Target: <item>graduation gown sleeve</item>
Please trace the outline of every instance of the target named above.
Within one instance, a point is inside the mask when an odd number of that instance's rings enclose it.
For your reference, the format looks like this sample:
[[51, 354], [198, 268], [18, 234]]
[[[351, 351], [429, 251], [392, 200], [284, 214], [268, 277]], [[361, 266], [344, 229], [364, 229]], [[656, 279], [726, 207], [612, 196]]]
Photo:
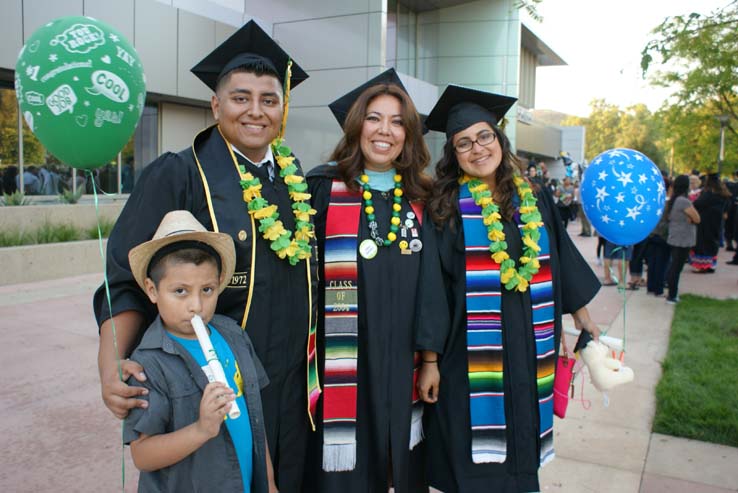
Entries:
[[[202, 199], [204, 194], [200, 178], [196, 174], [191, 154], [188, 149], [177, 154], [165, 153], [145, 168], [113, 228], [107, 244], [106, 272], [110, 287], [112, 315], [131, 310], [142, 313], [146, 320], [144, 326], [148, 326], [157, 314], [155, 308], [133, 279], [128, 260], [128, 253], [133, 247], [151, 239], [165, 214], [173, 210], [190, 210], [197, 217], [197, 210], [203, 207], [208, 208]], [[106, 296], [104, 283], [96, 292], [93, 299], [93, 307], [98, 325], [111, 317]]]
[[416, 312], [415, 345], [415, 350], [427, 350], [442, 354], [450, 331], [450, 317], [444, 284], [437, 241], [437, 235], [434, 225], [426, 210], [424, 212], [423, 226], [421, 231], [423, 246]]
[[538, 194], [538, 202], [539, 208], [544, 216], [544, 222], [550, 229], [551, 241], [555, 241], [558, 254], [559, 277], [556, 281], [558, 285], [557, 290], [560, 294], [560, 308], [562, 313], [572, 313], [585, 306], [592, 300], [599, 290], [601, 285], [598, 278], [576, 247], [564, 228], [550, 194], [543, 192]]

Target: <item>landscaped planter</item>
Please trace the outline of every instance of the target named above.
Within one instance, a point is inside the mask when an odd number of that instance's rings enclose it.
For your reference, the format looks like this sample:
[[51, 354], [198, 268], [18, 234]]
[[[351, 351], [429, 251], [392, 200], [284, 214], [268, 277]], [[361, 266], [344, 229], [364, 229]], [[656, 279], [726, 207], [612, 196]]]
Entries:
[[[5, 285], [54, 279], [92, 273], [101, 273], [103, 268], [97, 239], [56, 243], [7, 247], [0, 247], [0, 285]], [[82, 231], [88, 230], [98, 224], [94, 204], [84, 203], [82, 204], [54, 204], [0, 207], [0, 231], [35, 231], [47, 224], [56, 225], [71, 225]], [[116, 220], [125, 203], [124, 199], [110, 203], [99, 204], [100, 221], [112, 222]]]
[[[0, 248], [0, 285], [4, 285], [54, 279], [87, 274], [103, 272], [103, 264], [101, 259], [98, 240], [86, 240], [61, 243], [54, 243]], [[106, 239], [102, 244], [105, 248]]]
[[[57, 224], [70, 224], [80, 229], [86, 229], [96, 225], [97, 221], [94, 204], [61, 204], [39, 205], [13, 206], [0, 207], [0, 230], [5, 231], [15, 230], [32, 231], [42, 227], [44, 223]], [[112, 222], [116, 220], [125, 203], [124, 201], [117, 201], [113, 203], [104, 203], [99, 205], [101, 220]]]

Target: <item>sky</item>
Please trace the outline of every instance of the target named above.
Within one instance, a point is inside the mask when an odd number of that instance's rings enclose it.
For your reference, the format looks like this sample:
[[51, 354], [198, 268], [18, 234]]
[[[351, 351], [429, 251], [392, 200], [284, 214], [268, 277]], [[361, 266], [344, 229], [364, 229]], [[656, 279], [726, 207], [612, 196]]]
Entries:
[[566, 62], [567, 66], [541, 67], [537, 69], [536, 94], [536, 109], [547, 109], [580, 116], [589, 116], [589, 102], [596, 98], [601, 98], [622, 108], [642, 102], [654, 112], [670, 94], [669, 90], [651, 87], [641, 76], [640, 55], [642, 49], [652, 37], [650, 31], [661, 23], [666, 17], [694, 12], [707, 13], [728, 4], [728, 0], [544, 0], [537, 9], [543, 18], [542, 24], [528, 19], [524, 21], [536, 34]]

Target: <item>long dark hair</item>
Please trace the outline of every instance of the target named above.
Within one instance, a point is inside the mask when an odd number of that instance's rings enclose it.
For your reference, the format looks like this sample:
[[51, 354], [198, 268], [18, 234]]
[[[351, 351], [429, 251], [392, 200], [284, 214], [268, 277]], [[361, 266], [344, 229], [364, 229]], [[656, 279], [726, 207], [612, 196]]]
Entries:
[[344, 134], [331, 155], [330, 160], [337, 162], [339, 173], [346, 186], [355, 191], [359, 189], [356, 179], [364, 172], [364, 158], [360, 145], [361, 133], [369, 104], [376, 98], [382, 95], [394, 96], [401, 103], [401, 118], [405, 133], [403, 149], [393, 164], [394, 169], [402, 176], [404, 194], [408, 200], [426, 200], [431, 192], [432, 183], [430, 177], [423, 172], [430, 162], [430, 154], [423, 138], [421, 120], [411, 99], [401, 88], [394, 84], [377, 84], [364, 91], [353, 104], [346, 117], [344, 125]]
[[705, 183], [702, 189], [703, 193], [704, 191], [711, 192], [715, 194], [724, 198], [728, 198], [731, 197], [731, 194], [724, 183], [720, 179], [718, 175], [708, 175], [706, 178]]
[[[458, 162], [453, 144], [453, 139], [449, 138], [444, 147], [444, 154], [436, 165], [436, 180], [429, 203], [429, 213], [438, 227], [448, 223], [453, 227], [455, 222], [455, 214], [458, 208], [458, 180], [463, 174]], [[512, 153], [509, 139], [500, 128], [495, 125], [490, 125], [496, 135], [502, 151], [502, 160], [495, 172], [495, 183], [494, 198], [500, 209], [500, 213], [504, 220], [508, 221], [512, 219], [515, 210], [511, 199], [517, 191], [513, 179], [516, 172], [522, 175], [523, 162]]]
[[672, 187], [672, 192], [668, 202], [667, 203], [664, 214], [668, 217], [670, 213], [674, 203], [677, 197], [682, 196], [686, 197], [688, 193], [689, 189], [689, 176], [683, 174], [676, 177], [673, 182]]

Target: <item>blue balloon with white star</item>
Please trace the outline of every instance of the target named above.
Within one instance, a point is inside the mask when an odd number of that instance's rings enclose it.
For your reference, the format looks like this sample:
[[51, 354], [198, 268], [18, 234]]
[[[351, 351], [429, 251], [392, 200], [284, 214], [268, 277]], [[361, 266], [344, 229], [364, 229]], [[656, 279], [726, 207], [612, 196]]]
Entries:
[[580, 186], [582, 205], [588, 219], [601, 236], [618, 245], [630, 245], [635, 244], [646, 238], [658, 223], [662, 215], [666, 198], [666, 191], [661, 171], [649, 158], [640, 152], [631, 149], [615, 148], [604, 152], [594, 158], [585, 172]]

